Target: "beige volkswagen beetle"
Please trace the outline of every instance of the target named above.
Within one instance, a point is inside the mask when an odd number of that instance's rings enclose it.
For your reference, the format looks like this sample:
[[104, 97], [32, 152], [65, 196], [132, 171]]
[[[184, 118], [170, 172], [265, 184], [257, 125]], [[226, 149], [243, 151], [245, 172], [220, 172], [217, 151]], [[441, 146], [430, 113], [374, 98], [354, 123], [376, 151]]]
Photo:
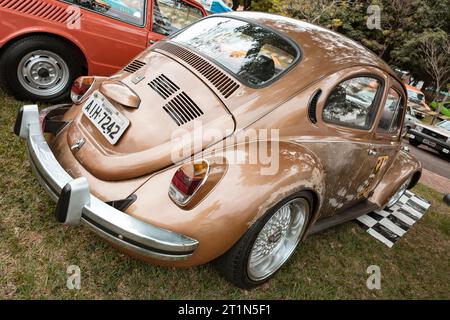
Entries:
[[362, 46], [334, 32], [306, 23], [274, 15], [247, 12], [211, 16], [196, 23], [145, 51], [121, 71], [110, 78], [82, 77], [75, 82], [72, 91], [73, 105], [59, 105], [40, 111], [33, 105], [24, 106], [18, 116], [14, 132], [26, 140], [33, 169], [43, 187], [57, 203], [56, 214], [59, 221], [69, 224], [83, 223], [118, 248], [137, 258], [160, 265], [187, 267], [214, 262], [229, 281], [242, 288], [254, 287], [268, 280], [281, 268], [306, 236], [380, 208], [393, 205], [406, 189], [414, 186], [421, 176], [421, 164], [401, 148], [400, 139], [406, 104], [406, 89], [387, 65]]

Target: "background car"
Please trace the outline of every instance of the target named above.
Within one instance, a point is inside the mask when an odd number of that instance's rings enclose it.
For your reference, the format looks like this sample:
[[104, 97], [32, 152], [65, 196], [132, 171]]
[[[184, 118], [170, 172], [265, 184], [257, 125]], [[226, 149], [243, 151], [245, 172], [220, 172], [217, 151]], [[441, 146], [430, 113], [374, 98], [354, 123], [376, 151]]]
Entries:
[[223, 13], [232, 11], [232, 1], [230, 0], [196, 0], [201, 3], [208, 12], [212, 14], [217, 13]]
[[404, 138], [408, 133], [410, 129], [415, 128], [415, 127], [417, 123], [421, 123], [419, 119], [418, 120], [415, 114], [415, 110], [408, 106], [405, 114], [405, 118], [403, 126], [403, 130], [402, 133]]
[[424, 93], [415, 87], [410, 85], [405, 85], [407, 89], [408, 99], [408, 104], [411, 108], [415, 109], [415, 114], [417, 118], [422, 119], [426, 116], [425, 112], [430, 111], [431, 111], [430, 107], [426, 104], [425, 96]]
[[427, 125], [422, 123], [416, 124], [415, 128], [409, 131], [409, 143], [414, 146], [418, 146], [422, 144], [426, 145], [446, 156], [450, 156], [450, 121], [446, 120], [442, 121], [435, 125]]
[[[79, 75], [88, 75], [109, 76], [124, 66], [136, 55], [153, 43], [201, 18], [207, 14], [201, 5], [193, 0], [69, 0], [65, 1], [47, 0], [6, 0], [0, 2], [0, 84], [19, 99], [34, 101], [59, 101], [68, 97], [72, 83]], [[137, 67], [132, 64], [129, 69]]]
[[212, 261], [227, 279], [239, 287], [250, 288], [268, 281], [287, 261], [304, 237], [381, 208], [393, 206], [408, 188], [412, 188], [421, 178], [421, 164], [402, 148], [400, 139], [406, 105], [406, 89], [390, 68], [374, 54], [357, 43], [329, 30], [307, 23], [275, 15], [248, 12], [209, 16], [144, 51], [131, 62], [136, 68], [122, 70], [110, 78], [82, 77], [77, 82], [72, 105], [57, 105], [39, 113], [37, 106], [25, 106], [18, 115], [14, 132], [27, 141], [31, 164], [44, 188], [57, 203], [56, 215], [59, 221], [69, 224], [84, 223], [121, 250], [145, 261], [162, 265], [182, 267], [204, 264]]

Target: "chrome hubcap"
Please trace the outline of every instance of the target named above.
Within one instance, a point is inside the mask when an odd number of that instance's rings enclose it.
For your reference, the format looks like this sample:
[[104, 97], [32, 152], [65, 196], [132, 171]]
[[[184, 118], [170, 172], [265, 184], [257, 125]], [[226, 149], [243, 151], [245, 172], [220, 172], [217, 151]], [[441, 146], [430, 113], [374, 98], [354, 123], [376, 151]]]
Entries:
[[305, 199], [299, 198], [290, 201], [282, 207], [268, 220], [255, 241], [251, 250], [247, 270], [249, 278], [255, 281], [259, 281], [269, 277], [277, 271], [288, 259], [291, 256], [299, 241], [306, 225], [309, 208], [308, 202]]
[[21, 60], [18, 67], [17, 73], [19, 81], [26, 90], [34, 94], [41, 96], [50, 96], [56, 94], [65, 88], [69, 80], [69, 69], [65, 61], [58, 55], [52, 52], [44, 50], [36, 50], [24, 56]]
[[396, 203], [397, 203], [399, 199], [400, 199], [407, 189], [408, 185], [409, 186], [411, 179], [410, 177], [408, 180], [404, 182], [398, 190], [389, 200], [386, 206], [387, 208], [391, 207]]

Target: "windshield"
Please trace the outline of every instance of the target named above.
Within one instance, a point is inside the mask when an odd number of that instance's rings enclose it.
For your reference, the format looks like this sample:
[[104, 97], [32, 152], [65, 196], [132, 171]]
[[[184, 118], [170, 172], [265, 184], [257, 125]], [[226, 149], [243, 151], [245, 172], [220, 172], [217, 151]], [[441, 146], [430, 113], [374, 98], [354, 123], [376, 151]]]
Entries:
[[413, 91], [409, 90], [407, 90], [408, 98], [409, 101], [412, 102], [421, 103], [423, 100], [424, 99], [424, 95], [418, 92]]
[[439, 123], [438, 122], [437, 127], [438, 127], [445, 130], [450, 131], [450, 121], [443, 121]]
[[220, 64], [233, 73], [244, 82], [253, 86], [260, 86], [280, 75], [296, 62], [298, 55], [296, 48], [285, 39], [276, 33], [260, 26], [232, 18], [216, 17], [200, 21], [172, 38], [172, 41], [185, 45], [199, 52]]

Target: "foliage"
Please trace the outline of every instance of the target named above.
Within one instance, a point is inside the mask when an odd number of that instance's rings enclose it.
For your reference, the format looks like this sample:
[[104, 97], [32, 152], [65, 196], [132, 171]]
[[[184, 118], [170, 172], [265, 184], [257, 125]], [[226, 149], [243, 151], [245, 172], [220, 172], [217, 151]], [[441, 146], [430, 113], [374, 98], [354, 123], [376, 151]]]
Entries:
[[432, 79], [436, 89], [437, 94], [439, 93], [443, 85], [447, 84], [450, 79], [450, 39], [447, 34], [439, 33], [433, 33], [430, 35], [425, 34], [421, 40], [419, 46], [419, 51], [424, 62], [424, 68], [426, 72]]
[[[449, 38], [450, 28], [450, 0], [375, 0], [371, 1], [359, 0], [318, 0], [314, 1], [302, 0], [253, 0], [252, 8], [256, 10], [277, 13], [314, 23], [337, 31], [361, 43], [373, 51], [395, 68], [409, 71], [416, 80], [423, 80], [428, 84], [435, 82], [424, 62], [419, 44], [426, 42], [428, 38], [439, 38], [443, 41]], [[367, 20], [371, 17], [368, 13], [368, 7], [378, 5], [381, 10], [381, 29], [368, 29]]]

